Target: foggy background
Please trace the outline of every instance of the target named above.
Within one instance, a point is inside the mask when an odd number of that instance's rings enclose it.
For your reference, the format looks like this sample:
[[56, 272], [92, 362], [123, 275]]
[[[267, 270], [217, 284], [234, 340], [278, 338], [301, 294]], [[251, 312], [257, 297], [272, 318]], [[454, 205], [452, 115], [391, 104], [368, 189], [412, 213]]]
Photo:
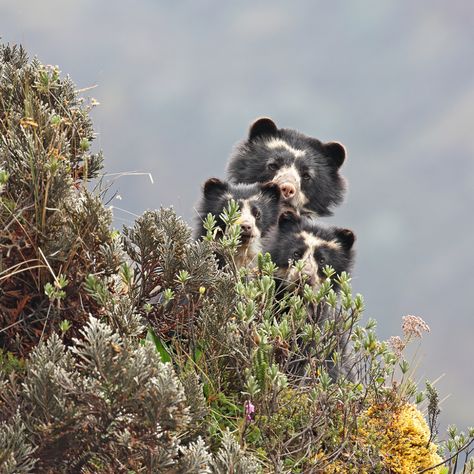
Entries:
[[353, 276], [354, 289], [364, 295], [367, 309], [364, 317], [376, 317], [380, 339], [400, 334], [401, 317], [409, 313], [423, 317], [432, 329], [421, 342], [417, 375], [420, 385], [446, 374], [437, 385], [441, 398], [450, 395], [442, 404], [441, 424], [456, 423], [462, 428], [474, 424], [473, 396], [474, 390], [473, 350], [474, 314], [473, 238], [474, 170], [474, 2], [470, 1], [364, 1], [343, 3], [316, 1], [283, 2], [279, 1], [117, 1], [0, 0], [0, 33], [3, 42], [23, 43], [29, 54], [70, 74], [80, 89], [97, 84], [97, 88], [86, 93], [102, 103], [92, 114], [98, 137], [96, 145], [105, 152], [107, 172], [143, 171], [153, 173], [154, 184], [145, 176], [120, 177], [113, 185], [123, 199], [113, 203], [126, 211], [114, 210], [116, 227], [129, 223], [146, 209], [172, 205], [188, 223], [193, 223], [201, 183], [210, 176], [223, 177], [227, 159], [234, 143], [246, 135], [249, 123], [259, 115], [271, 116], [279, 126], [293, 128], [323, 140], [340, 140], [348, 148], [348, 159], [341, 170], [351, 183], [345, 203], [336, 210], [334, 218], [323, 220], [353, 229], [357, 235], [357, 259]]

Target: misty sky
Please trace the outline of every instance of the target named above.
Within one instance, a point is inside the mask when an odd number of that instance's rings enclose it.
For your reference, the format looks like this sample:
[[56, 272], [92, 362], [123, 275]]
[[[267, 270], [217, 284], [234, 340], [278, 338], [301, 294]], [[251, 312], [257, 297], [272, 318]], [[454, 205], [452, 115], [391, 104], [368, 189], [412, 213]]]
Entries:
[[70, 74], [80, 88], [98, 85], [87, 93], [102, 103], [92, 114], [98, 136], [96, 147], [104, 149], [107, 173], [135, 171], [153, 173], [154, 184], [145, 176], [123, 176], [112, 184], [123, 199], [115, 201], [115, 225], [131, 224], [145, 209], [171, 205], [191, 224], [202, 181], [211, 176], [223, 177], [231, 147], [246, 135], [249, 123], [258, 116], [269, 115], [281, 126], [294, 128], [325, 141], [338, 140], [347, 145], [348, 158], [342, 169], [351, 186], [345, 202], [328, 222], [351, 228], [357, 235], [357, 259], [353, 276], [354, 289], [365, 296], [368, 316], [378, 319], [381, 339], [400, 334], [401, 316], [411, 314], [422, 316], [431, 327], [431, 333], [422, 340], [416, 378], [421, 382], [446, 374], [437, 385], [443, 401], [442, 424], [457, 423], [463, 428], [474, 423], [472, 404], [474, 381], [472, 341], [474, 333], [474, 224], [472, 214], [474, 197], [474, 2], [452, 0], [330, 2], [314, 1], [247, 1], [231, 2], [191, 1], [172, 2], [144, 0], [126, 1], [0, 0], [0, 34], [3, 42], [19, 42], [46, 64], [58, 64], [64, 74]]

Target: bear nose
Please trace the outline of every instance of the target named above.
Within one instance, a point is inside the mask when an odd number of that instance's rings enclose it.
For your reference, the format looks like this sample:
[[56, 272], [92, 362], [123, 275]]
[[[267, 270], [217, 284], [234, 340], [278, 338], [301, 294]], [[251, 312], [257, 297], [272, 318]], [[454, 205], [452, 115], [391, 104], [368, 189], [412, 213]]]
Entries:
[[285, 199], [288, 199], [293, 197], [296, 193], [296, 189], [294, 185], [290, 183], [285, 183], [280, 186], [280, 188], [282, 193]]
[[241, 223], [240, 228], [241, 226], [241, 230], [244, 235], [250, 235], [251, 233], [252, 227], [250, 224], [246, 223]]

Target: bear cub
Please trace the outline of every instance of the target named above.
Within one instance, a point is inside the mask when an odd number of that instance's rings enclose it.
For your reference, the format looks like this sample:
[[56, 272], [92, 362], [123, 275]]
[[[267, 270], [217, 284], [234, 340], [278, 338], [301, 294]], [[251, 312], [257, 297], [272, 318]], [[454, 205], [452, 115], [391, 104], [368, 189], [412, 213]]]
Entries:
[[[278, 266], [276, 277], [278, 294], [285, 289], [290, 289], [299, 283], [300, 276], [293, 263], [300, 260], [304, 262], [302, 273], [307, 276], [306, 282], [316, 290], [322, 284], [326, 277], [323, 270], [326, 265], [330, 265], [336, 272], [332, 281], [334, 291], [339, 292], [336, 277], [344, 271], [350, 271], [354, 258], [353, 246], [355, 239], [355, 235], [351, 230], [335, 227], [324, 227], [317, 225], [309, 219], [302, 218], [291, 211], [287, 211], [281, 214], [277, 225], [263, 241], [263, 251], [271, 254], [273, 262]], [[305, 342], [300, 338], [296, 341], [301, 353], [296, 359], [291, 356], [286, 361], [288, 372], [301, 377], [313, 377], [308, 370], [314, 354], [318, 354], [318, 346], [314, 340]], [[324, 362], [324, 366], [333, 381], [341, 377], [352, 379], [352, 371], [353, 361], [348, 358], [347, 351], [349, 341], [347, 336], [341, 336], [338, 345], [339, 359], [336, 365], [330, 355]], [[328, 306], [316, 306], [307, 309], [307, 322], [319, 325], [324, 321], [332, 316]]]
[[331, 207], [341, 203], [346, 187], [344, 178], [340, 175], [339, 170], [346, 157], [345, 147], [338, 142], [325, 143], [292, 129], [278, 128], [271, 118], [259, 118], [251, 125], [247, 139], [238, 144], [230, 158], [227, 169], [228, 179], [234, 183], [274, 182], [279, 185], [285, 205], [294, 209], [298, 212], [310, 216], [327, 216], [332, 214]]
[[[317, 289], [326, 278], [323, 271], [325, 265], [330, 265], [336, 272], [335, 277], [344, 271], [350, 272], [354, 258], [353, 246], [355, 239], [355, 235], [351, 230], [337, 227], [323, 227], [290, 211], [283, 212], [278, 220], [278, 224], [267, 236], [262, 242], [263, 252], [269, 252], [273, 261], [278, 267], [276, 275], [280, 288], [286, 288], [298, 283], [299, 276], [297, 271], [292, 264], [301, 259], [304, 263], [303, 274], [307, 276], [306, 283]], [[337, 292], [337, 285], [334, 280], [334, 288]]]
[[203, 226], [203, 221], [210, 212], [217, 220], [217, 227], [224, 231], [225, 225], [220, 216], [232, 198], [238, 203], [241, 215], [239, 221], [241, 228], [240, 244], [235, 261], [237, 267], [254, 265], [257, 254], [261, 251], [261, 240], [276, 223], [280, 212], [281, 192], [279, 187], [275, 183], [233, 184], [212, 177], [206, 181], [203, 187], [203, 194], [197, 209], [199, 219], [196, 234], [196, 239], [207, 234]]

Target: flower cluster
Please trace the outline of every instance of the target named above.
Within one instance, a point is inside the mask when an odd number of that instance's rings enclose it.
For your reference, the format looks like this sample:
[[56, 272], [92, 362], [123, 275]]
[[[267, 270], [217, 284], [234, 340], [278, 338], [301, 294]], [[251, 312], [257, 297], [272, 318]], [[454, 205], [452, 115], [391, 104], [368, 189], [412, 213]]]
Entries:
[[250, 422], [251, 421], [253, 420], [255, 411], [255, 406], [253, 405], [251, 401], [247, 400], [244, 404], [244, 411], [246, 419], [246, 421]]
[[396, 336], [391, 336], [387, 342], [389, 347], [393, 352], [395, 356], [399, 359], [402, 357], [404, 349], [413, 338], [422, 338], [424, 332], [430, 332], [430, 329], [426, 322], [420, 317], [412, 315], [407, 315], [402, 317], [402, 324], [403, 338]]
[[411, 315], [407, 315], [402, 318], [403, 322], [402, 323], [402, 328], [404, 336], [408, 339], [412, 337], [421, 338], [424, 332], [430, 332], [430, 328], [422, 318], [417, 316]]
[[402, 353], [406, 346], [406, 343], [398, 336], [391, 336], [388, 341], [389, 346], [396, 356], [399, 358], [402, 356]]

